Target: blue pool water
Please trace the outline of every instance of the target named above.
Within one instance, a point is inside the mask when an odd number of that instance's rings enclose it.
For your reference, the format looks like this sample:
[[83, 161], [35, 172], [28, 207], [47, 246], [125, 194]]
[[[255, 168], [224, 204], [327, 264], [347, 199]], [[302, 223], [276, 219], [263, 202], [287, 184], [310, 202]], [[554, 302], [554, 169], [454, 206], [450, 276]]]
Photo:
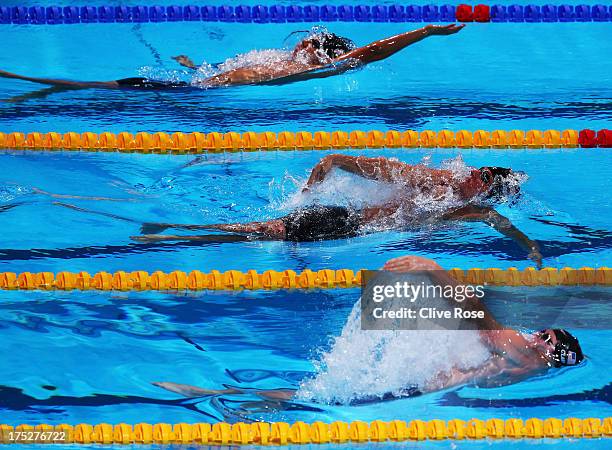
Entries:
[[[0, 370], [0, 423], [156, 422], [266, 420], [304, 421], [540, 417], [610, 417], [610, 362], [606, 359], [612, 332], [594, 325], [607, 311], [605, 302], [585, 300], [580, 316], [587, 322], [572, 327], [589, 358], [584, 366], [498, 389], [465, 388], [369, 406], [334, 406], [308, 400], [292, 402], [290, 411], [259, 411], [252, 396], [185, 399], [151, 385], [152, 381], [171, 381], [212, 388], [230, 385], [259, 388], [297, 387], [340, 335], [360, 291], [350, 290], [298, 292], [191, 293], [1, 292], [1, 331], [7, 346]], [[311, 202], [374, 203], [386, 193], [376, 185], [338, 173], [310, 195], [298, 194], [312, 167], [328, 151], [267, 152], [189, 156], [3, 151], [0, 155], [0, 271], [229, 270], [378, 268], [391, 258], [411, 253], [432, 258], [445, 267], [528, 267], [530, 263], [520, 248], [482, 223], [431, 224], [328, 242], [303, 243], [255, 242], [224, 244], [141, 244], [130, 240], [143, 222], [212, 223], [271, 219]], [[0, 131], [132, 131], [247, 131], [389, 129], [609, 129], [612, 112], [612, 25], [603, 23], [523, 24], [473, 24], [452, 38], [432, 37], [383, 62], [343, 76], [289, 85], [163, 92], [75, 91], [31, 96], [40, 86], [0, 78], [0, 111]], [[37, 76], [101, 81], [150, 73], [166, 79], [186, 77], [169, 57], [186, 52], [197, 62], [218, 62], [248, 50], [280, 47], [288, 33], [309, 28], [312, 24], [181, 23], [155, 24], [103, 24], [60, 26], [0, 26], [0, 38], [9, 43], [0, 54], [0, 69]], [[394, 157], [409, 163], [510, 166], [529, 175], [519, 202], [498, 206], [497, 210], [540, 244], [546, 267], [607, 266], [611, 260], [610, 153], [599, 149], [495, 150], [410, 150], [380, 149], [346, 153]], [[366, 375], [381, 378], [380, 387], [398, 372], [408, 382], [425, 367], [447, 357], [430, 336], [408, 337], [395, 364], [377, 367]], [[421, 24], [334, 23], [329, 28], [362, 44]], [[358, 345], [353, 346], [328, 386], [357, 384], [363, 379]], [[522, 448], [530, 443], [461, 443], [467, 447]], [[573, 442], [575, 448], [605, 447], [605, 441]], [[56, 201], [95, 211], [90, 213], [62, 207]], [[547, 296], [547, 289], [531, 289], [526, 296]], [[416, 354], [423, 358], [420, 364], [400, 365]], [[432, 448], [453, 446], [450, 442], [426, 444]], [[101, 200], [82, 200], [71, 196], [105, 197]], [[112, 218], [94, 212], [111, 213], [130, 220]], [[161, 1], [157, 4], [186, 4], [190, 2]]]

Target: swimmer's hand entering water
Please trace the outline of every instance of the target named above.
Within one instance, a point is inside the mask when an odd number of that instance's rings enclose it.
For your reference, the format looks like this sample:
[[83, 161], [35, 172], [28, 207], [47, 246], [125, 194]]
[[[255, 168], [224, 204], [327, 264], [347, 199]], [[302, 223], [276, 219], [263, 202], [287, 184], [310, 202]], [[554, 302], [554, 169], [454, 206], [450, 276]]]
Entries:
[[470, 222], [480, 221], [492, 227], [500, 233], [510, 238], [528, 252], [528, 258], [534, 261], [539, 270], [542, 266], [542, 257], [537, 242], [531, 239], [524, 233], [515, 226], [512, 223], [508, 218], [502, 215], [489, 206], [482, 206], [469, 204], [454, 211], [449, 212], [443, 216], [443, 220], [458, 220]]
[[543, 256], [542, 255], [537, 247], [533, 247], [532, 246], [531, 251], [528, 255], [528, 258], [535, 262], [537, 268], [540, 269], [542, 268], [542, 260]]
[[192, 59], [185, 55], [177, 55], [179, 56], [175, 56], [171, 57], [176, 61], [182, 66], [193, 70], [197, 70], [198, 66], [192, 61]]

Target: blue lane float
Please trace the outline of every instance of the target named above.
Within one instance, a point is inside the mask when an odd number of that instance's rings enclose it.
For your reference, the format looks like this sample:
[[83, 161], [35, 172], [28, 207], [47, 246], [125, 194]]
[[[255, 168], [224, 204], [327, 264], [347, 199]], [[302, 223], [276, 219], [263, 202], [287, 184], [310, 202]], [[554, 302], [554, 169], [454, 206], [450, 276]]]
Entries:
[[[144, 5], [132, 6], [41, 6], [0, 6], [0, 24], [33, 25], [48, 25], [85, 23], [127, 23], [197, 21], [212, 22], [267, 23], [322, 22], [451, 22], [460, 20], [467, 7], [470, 12], [473, 6], [465, 4], [443, 4], [409, 5], [399, 4], [361, 5], [242, 5], [232, 6], [228, 5], [216, 6], [207, 5], [167, 6]], [[568, 4], [522, 5], [501, 3], [490, 5], [475, 5], [474, 10], [480, 7], [490, 9], [490, 17], [478, 22], [602, 22], [612, 20], [612, 5], [599, 4], [591, 5], [586, 4], [572, 5]]]

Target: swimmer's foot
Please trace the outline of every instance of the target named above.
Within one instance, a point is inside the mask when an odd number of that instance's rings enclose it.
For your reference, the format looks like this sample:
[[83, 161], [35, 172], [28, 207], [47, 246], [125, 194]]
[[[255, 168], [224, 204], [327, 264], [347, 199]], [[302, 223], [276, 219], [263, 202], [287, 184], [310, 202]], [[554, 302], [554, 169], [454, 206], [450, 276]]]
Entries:
[[130, 236], [130, 239], [135, 241], [142, 242], [148, 242], [167, 241], [184, 240], [188, 240], [190, 236], [171, 235], [153, 234], [144, 234], [142, 235], [134, 236]]
[[197, 225], [165, 223], [146, 222], [142, 224], [140, 230], [141, 234], [145, 235], [150, 234], [158, 234], [164, 231], [169, 228], [174, 228], [178, 229], [194, 231], [201, 230], [208, 230], [215, 229], [227, 231], [235, 231], [229, 228], [224, 228], [232, 225], [217, 224], [205, 225]]
[[193, 397], [199, 397], [209, 395], [238, 394], [244, 393], [241, 390], [232, 388], [216, 390], [209, 389], [205, 389], [195, 386], [170, 382], [153, 382], [152, 384], [156, 386], [167, 390], [190, 398]]
[[163, 223], [142, 223], [140, 230], [141, 234], [145, 235], [149, 235], [158, 234], [162, 232], [171, 227], [171, 224]]

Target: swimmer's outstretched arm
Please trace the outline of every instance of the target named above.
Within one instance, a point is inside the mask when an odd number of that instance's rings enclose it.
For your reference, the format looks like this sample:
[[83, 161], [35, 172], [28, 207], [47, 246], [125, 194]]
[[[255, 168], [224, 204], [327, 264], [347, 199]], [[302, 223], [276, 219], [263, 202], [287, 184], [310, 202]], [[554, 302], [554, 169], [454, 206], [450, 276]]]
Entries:
[[[505, 327], [495, 319], [492, 314], [475, 295], [466, 295], [463, 301], [448, 300], [452, 307], [458, 307], [468, 311], [476, 309], [486, 312], [483, 319], [471, 319], [477, 326], [483, 342], [493, 354], [494, 359], [490, 360], [488, 365], [484, 365], [481, 372], [473, 371], [462, 374], [467, 378], [478, 379], [482, 382], [486, 379], [490, 379], [496, 373], [501, 377], [505, 374], [511, 380], [507, 384], [519, 381], [543, 369], [541, 357], [533, 349], [531, 344], [522, 333], [514, 329]], [[454, 286], [460, 284], [447, 273], [442, 267], [432, 260], [417, 256], [405, 256], [390, 260], [381, 269], [396, 272], [427, 271], [437, 284], [443, 286]], [[502, 386], [501, 379], [491, 380]]]
[[475, 385], [481, 388], [494, 388], [517, 383], [532, 376], [539, 368], [528, 363], [520, 366], [515, 366], [513, 361], [495, 354], [484, 363], [478, 367], [467, 369], [461, 369], [454, 367], [449, 371], [445, 371], [440, 373], [424, 385], [420, 390], [424, 393], [434, 392], [440, 390], [467, 384], [471, 385]]
[[534, 261], [539, 269], [542, 267], [542, 256], [540, 252], [539, 245], [511, 223], [509, 219], [499, 213], [490, 207], [472, 205], [468, 205], [443, 216], [445, 220], [479, 221], [487, 224], [503, 235], [509, 237], [521, 247], [528, 252], [528, 258]]
[[[438, 264], [434, 261], [429, 259], [417, 256], [405, 256], [389, 260], [382, 268], [383, 270], [400, 273], [419, 272], [427, 272], [432, 280], [438, 285], [443, 286], [455, 286], [460, 284], [456, 279], [451, 276]], [[464, 301], [457, 301], [454, 299], [448, 299], [449, 304], [454, 307], [459, 307], [466, 310], [485, 310], [484, 306], [475, 294], [469, 295], [466, 293]], [[504, 328], [488, 311], [483, 319], [473, 319], [480, 330], [501, 330]]]
[[445, 26], [429, 25], [419, 29], [393, 36], [377, 41], [371, 43], [367, 45], [353, 50], [334, 60], [339, 61], [347, 59], [357, 60], [364, 64], [366, 64], [387, 58], [408, 46], [420, 41], [430, 36], [455, 34], [465, 27], [465, 25], [460, 25], [450, 24]]
[[360, 156], [358, 157], [349, 155], [337, 154], [333, 154], [324, 157], [314, 166], [304, 189], [304, 192], [313, 185], [323, 181], [333, 168], [338, 168], [348, 172], [368, 179], [387, 182], [396, 181], [399, 172], [412, 166], [398, 161], [393, 161], [383, 157], [371, 158]]
[[74, 89], [95, 88], [103, 88], [118, 89], [120, 86], [117, 81], [72, 81], [66, 80], [31, 77], [0, 70], [0, 77], [14, 79], [55, 86], [61, 86]]

